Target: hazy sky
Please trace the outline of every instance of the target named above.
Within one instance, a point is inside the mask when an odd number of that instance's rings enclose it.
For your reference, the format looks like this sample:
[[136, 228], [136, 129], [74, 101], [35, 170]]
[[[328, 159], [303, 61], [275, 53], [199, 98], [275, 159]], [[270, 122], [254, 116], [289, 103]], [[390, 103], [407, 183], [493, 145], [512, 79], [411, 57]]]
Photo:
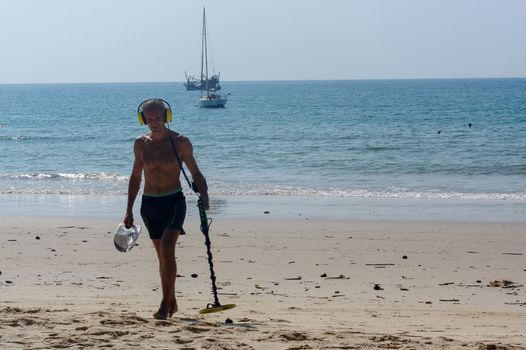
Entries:
[[200, 52], [202, 7], [206, 5], [214, 69], [221, 72], [222, 80], [372, 79], [411, 78], [502, 77], [526, 77], [526, 0], [0, 0], [0, 42], [2, 49], [0, 57], [0, 83], [113, 82], [183, 81], [185, 71], [197, 75], [200, 68]]

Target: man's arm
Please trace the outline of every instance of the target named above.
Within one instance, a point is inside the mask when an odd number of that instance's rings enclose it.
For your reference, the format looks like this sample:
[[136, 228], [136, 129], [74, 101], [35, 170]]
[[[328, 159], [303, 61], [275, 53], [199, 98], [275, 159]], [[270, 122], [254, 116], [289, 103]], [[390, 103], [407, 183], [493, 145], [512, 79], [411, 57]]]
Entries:
[[186, 165], [191, 174], [192, 179], [195, 184], [207, 210], [209, 209], [209, 201], [207, 184], [205, 178], [199, 169], [193, 154], [193, 147], [190, 141], [186, 138], [184, 138], [181, 143], [182, 148], [180, 146], [182, 160]]
[[127, 229], [133, 225], [134, 218], [133, 217], [133, 206], [136, 198], [139, 191], [142, 178], [142, 174], [143, 166], [141, 156], [141, 139], [136, 139], [134, 145], [134, 162], [129, 182], [128, 189], [128, 199], [126, 213], [124, 219], [124, 223]]

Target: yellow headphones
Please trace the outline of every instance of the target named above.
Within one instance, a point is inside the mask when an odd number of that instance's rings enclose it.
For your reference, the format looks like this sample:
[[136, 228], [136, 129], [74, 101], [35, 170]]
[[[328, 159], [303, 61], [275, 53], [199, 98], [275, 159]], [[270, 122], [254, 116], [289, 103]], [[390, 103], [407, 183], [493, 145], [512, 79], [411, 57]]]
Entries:
[[159, 101], [163, 104], [165, 108], [164, 113], [164, 122], [169, 124], [172, 120], [172, 110], [170, 104], [165, 100], [158, 98], [151, 98], [153, 99], [148, 99], [144, 101], [138, 106], [137, 111], [137, 116], [139, 121], [141, 125], [143, 125], [147, 124], [147, 121], [145, 116], [143, 110], [142, 106], [146, 103], [150, 101]]

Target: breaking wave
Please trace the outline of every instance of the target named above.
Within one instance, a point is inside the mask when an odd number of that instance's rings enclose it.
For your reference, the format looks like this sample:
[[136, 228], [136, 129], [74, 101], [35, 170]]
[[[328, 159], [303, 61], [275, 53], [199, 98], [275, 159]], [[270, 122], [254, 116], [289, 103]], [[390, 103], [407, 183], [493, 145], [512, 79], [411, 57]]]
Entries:
[[60, 179], [83, 180], [108, 180], [123, 181], [127, 181], [129, 177], [111, 173], [28, 173], [26, 174], [1, 174], [0, 177], [4, 179], [21, 180], [37, 180]]

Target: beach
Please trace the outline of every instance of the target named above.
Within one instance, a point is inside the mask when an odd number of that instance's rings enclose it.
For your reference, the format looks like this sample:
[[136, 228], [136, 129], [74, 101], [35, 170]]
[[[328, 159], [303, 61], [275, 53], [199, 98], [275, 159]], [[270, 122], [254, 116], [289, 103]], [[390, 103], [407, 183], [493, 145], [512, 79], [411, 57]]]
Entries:
[[238, 305], [231, 310], [203, 315], [198, 312], [213, 301], [206, 250], [196, 215], [189, 216], [185, 225], [187, 235], [180, 237], [176, 251], [179, 275], [176, 284], [179, 312], [165, 322], [151, 318], [160, 300], [160, 287], [155, 253], [146, 231], [142, 231], [138, 245], [127, 253], [118, 253], [113, 244], [115, 219], [65, 216], [0, 216], [0, 349], [88, 348], [220, 349], [526, 349], [526, 294], [526, 241], [523, 222], [404, 221], [325, 219], [302, 216], [277, 217], [271, 212], [256, 218], [217, 218], [211, 225], [212, 250], [220, 303]]
[[[227, 108], [210, 110], [197, 107], [198, 96], [183, 89], [182, 82], [0, 85], [0, 170], [0, 349], [110, 348], [121, 349], [464, 349], [493, 350], [526, 349], [526, 236], [525, 148], [526, 78], [514, 79], [455, 79], [222, 82], [222, 91], [230, 95]], [[195, 196], [181, 178], [187, 201], [186, 236], [180, 237], [176, 250], [179, 276], [176, 283], [179, 312], [166, 322], [153, 319], [161, 298], [157, 258], [144, 226], [137, 246], [125, 254], [114, 249], [113, 235], [125, 212], [135, 139], [149, 131], [137, 121], [137, 106], [151, 96], [163, 98], [173, 107], [174, 119], [169, 127], [192, 140], [194, 155], [209, 186], [212, 251], [220, 304], [237, 304], [233, 309], [203, 315], [198, 312], [214, 301], [204, 239], [200, 229]], [[141, 225], [139, 196], [134, 207], [137, 224]]]

